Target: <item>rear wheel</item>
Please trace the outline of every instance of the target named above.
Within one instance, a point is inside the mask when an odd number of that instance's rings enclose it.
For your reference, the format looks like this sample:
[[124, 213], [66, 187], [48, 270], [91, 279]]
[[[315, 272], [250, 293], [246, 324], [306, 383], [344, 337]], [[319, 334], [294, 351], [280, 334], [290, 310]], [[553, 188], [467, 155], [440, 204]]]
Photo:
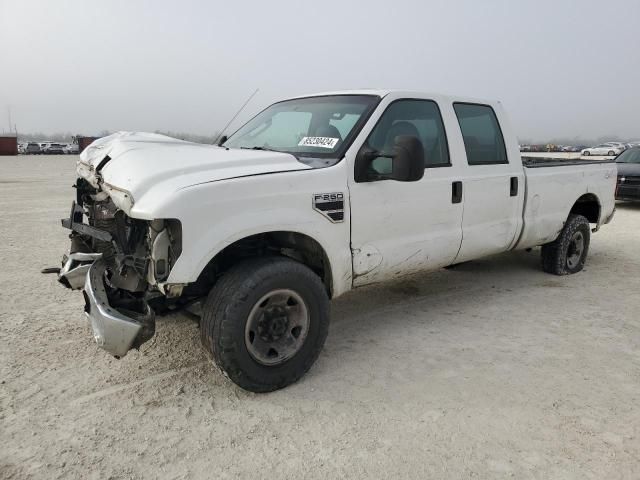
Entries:
[[590, 152], [588, 151], [584, 151], [583, 154], [585, 156], [589, 156], [590, 154]]
[[615, 152], [613, 151], [609, 151], [608, 154], [610, 156], [614, 156], [615, 154]]
[[285, 257], [266, 257], [246, 260], [225, 273], [212, 289], [205, 303], [200, 328], [202, 342], [224, 374], [241, 387], [252, 392], [267, 392], [282, 388], [298, 380], [308, 371], [318, 357], [328, 333], [329, 319], [329, 299], [321, 279], [305, 265]]
[[576, 273], [582, 270], [587, 257], [590, 240], [590, 226], [588, 221], [583, 215], [570, 215], [559, 236], [555, 241], [542, 246], [541, 257], [542, 255], [542, 267], [545, 272], [560, 275], [564, 275]]

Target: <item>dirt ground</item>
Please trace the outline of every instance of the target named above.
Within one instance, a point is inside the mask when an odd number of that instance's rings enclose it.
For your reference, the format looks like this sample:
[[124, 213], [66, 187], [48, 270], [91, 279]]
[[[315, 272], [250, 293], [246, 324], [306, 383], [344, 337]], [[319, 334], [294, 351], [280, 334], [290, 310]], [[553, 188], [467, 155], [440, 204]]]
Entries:
[[614, 222], [595, 235], [586, 268], [578, 275], [558, 278], [541, 272], [538, 251], [507, 254], [349, 294], [333, 302], [331, 331], [319, 361], [299, 383], [273, 394], [257, 395], [242, 391], [215, 370], [200, 346], [196, 322], [178, 314], [159, 320], [156, 338], [118, 361], [95, 346], [83, 313], [82, 294], [66, 290], [39, 269], [56, 264], [67, 247], [66, 234], [58, 224], [70, 207], [75, 157], [0, 157], [0, 477], [14, 479], [225, 478], [414, 478], [621, 479], [640, 478], [640, 206], [619, 205]]

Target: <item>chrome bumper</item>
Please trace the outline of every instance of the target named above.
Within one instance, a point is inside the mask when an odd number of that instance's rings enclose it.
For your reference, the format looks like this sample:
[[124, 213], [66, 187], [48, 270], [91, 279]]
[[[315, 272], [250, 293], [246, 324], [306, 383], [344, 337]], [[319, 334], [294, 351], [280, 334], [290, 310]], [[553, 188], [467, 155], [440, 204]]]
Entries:
[[103, 255], [100, 253], [88, 253], [76, 252], [64, 257], [64, 264], [58, 275], [58, 280], [67, 287], [76, 290], [83, 288], [85, 283], [88, 270], [93, 262]]
[[103, 260], [97, 260], [89, 267], [84, 287], [85, 305], [85, 312], [90, 322], [95, 340], [99, 347], [105, 350], [117, 358], [123, 357], [130, 349], [135, 348], [150, 338], [148, 334], [150, 330], [152, 336], [155, 329], [155, 314], [148, 305], [144, 302], [144, 313], [130, 312], [133, 316], [128, 316], [110, 305], [104, 282], [104, 275], [106, 266]]

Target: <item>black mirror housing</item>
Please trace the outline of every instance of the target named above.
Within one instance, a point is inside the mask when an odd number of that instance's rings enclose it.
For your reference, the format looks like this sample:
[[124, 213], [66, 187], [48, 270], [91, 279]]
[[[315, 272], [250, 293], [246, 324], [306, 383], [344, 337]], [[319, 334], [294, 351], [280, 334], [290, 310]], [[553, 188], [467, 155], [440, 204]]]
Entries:
[[371, 171], [370, 173], [371, 162], [377, 157], [377, 152], [370, 148], [366, 143], [358, 152], [355, 159], [354, 170], [354, 179], [356, 183], [371, 182]]
[[[388, 179], [407, 182], [420, 180], [424, 175], [425, 165], [424, 150], [421, 142], [416, 136], [396, 136], [393, 151], [389, 154], [385, 154], [377, 151], [365, 144], [358, 153], [355, 160], [354, 179], [357, 183]], [[371, 164], [375, 159], [381, 157], [392, 158], [392, 171], [388, 174], [379, 174], [372, 171]]]
[[420, 140], [414, 136], [396, 136], [393, 149], [392, 168], [391, 178], [395, 180], [408, 182], [417, 181], [423, 178], [425, 169], [424, 149]]

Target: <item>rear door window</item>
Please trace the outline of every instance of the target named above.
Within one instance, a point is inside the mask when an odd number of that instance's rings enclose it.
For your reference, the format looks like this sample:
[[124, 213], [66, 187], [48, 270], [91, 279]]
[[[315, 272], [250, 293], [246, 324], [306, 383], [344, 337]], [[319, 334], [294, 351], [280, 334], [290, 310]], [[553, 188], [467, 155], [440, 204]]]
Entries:
[[493, 109], [487, 105], [464, 103], [455, 103], [454, 108], [461, 130], [464, 141], [468, 164], [473, 165], [504, 164], [508, 163], [504, 139], [497, 118]]

